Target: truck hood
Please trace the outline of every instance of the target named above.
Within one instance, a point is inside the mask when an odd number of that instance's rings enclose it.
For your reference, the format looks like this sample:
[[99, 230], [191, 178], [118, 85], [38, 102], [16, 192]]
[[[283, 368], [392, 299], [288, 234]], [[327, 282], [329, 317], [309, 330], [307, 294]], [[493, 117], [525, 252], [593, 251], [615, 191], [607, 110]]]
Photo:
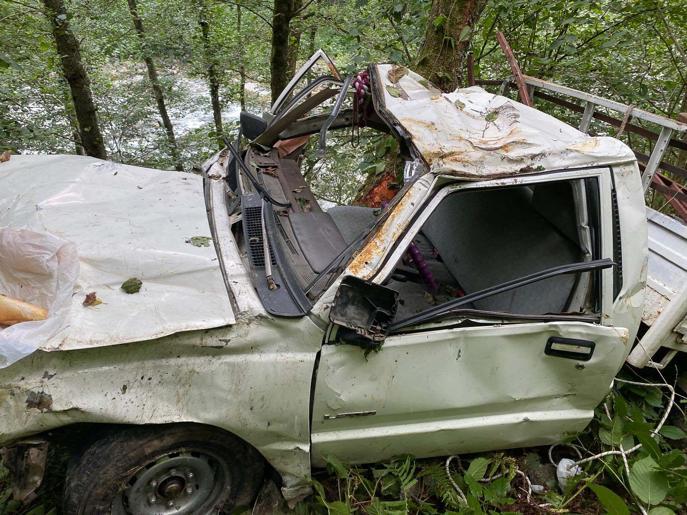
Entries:
[[[204, 201], [202, 177], [194, 174], [146, 169], [81, 156], [12, 156], [9, 162], [0, 163], [0, 227], [18, 234], [49, 237], [74, 245], [78, 259], [78, 270], [71, 285], [72, 294], [59, 330], [35, 333], [35, 348], [54, 350], [82, 348], [153, 339], [178, 332], [219, 327], [235, 323], [235, 318], [212, 240]], [[0, 288], [10, 295], [20, 276], [9, 274], [10, 259], [0, 254]], [[120, 288], [123, 282], [132, 277], [140, 279], [143, 285], [138, 293], [127, 294]], [[83, 301], [89, 292], [95, 292], [102, 304], [85, 308]], [[15, 331], [34, 322], [14, 325], [0, 332]], [[49, 317], [58, 316], [59, 309], [53, 309]], [[0, 338], [0, 356], [3, 343]]]

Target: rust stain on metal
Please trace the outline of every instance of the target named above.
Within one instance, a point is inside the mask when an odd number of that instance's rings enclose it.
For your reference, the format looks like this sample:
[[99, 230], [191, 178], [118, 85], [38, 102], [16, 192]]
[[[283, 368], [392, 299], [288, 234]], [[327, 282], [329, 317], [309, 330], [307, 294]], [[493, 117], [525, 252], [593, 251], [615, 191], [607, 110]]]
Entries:
[[[376, 234], [355, 257], [349, 265], [349, 271], [354, 275], [365, 279], [369, 278], [370, 272], [363, 275], [367, 266], [374, 261], [383, 255], [387, 248], [386, 240], [395, 241], [406, 226], [401, 220], [406, 216], [404, 208], [409, 201], [410, 196], [408, 191], [400, 200]], [[400, 222], [397, 220], [401, 218]]]
[[37, 409], [41, 411], [48, 411], [52, 409], [53, 404], [53, 400], [51, 395], [43, 391], [38, 392], [34, 391], [29, 391], [27, 394], [26, 405], [28, 409]]
[[590, 137], [579, 143], [571, 146], [570, 149], [575, 151], [582, 152], [589, 152], [595, 150], [599, 146], [599, 142], [598, 138]]

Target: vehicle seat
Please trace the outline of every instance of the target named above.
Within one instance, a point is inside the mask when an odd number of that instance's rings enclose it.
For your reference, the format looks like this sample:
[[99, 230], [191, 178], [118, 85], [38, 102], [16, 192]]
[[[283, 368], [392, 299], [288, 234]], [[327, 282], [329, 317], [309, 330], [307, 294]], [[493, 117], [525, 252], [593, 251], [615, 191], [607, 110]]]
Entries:
[[[423, 228], [424, 233], [438, 251], [447, 267], [468, 294], [555, 266], [573, 263], [580, 260], [580, 248], [543, 216], [534, 205], [532, 188], [524, 187], [495, 190], [473, 190], [452, 194], [444, 200], [430, 217]], [[575, 275], [568, 273], [474, 302], [475, 309], [523, 314], [538, 314], [563, 312], [575, 282]], [[560, 198], [560, 211], [564, 211], [569, 200]]]

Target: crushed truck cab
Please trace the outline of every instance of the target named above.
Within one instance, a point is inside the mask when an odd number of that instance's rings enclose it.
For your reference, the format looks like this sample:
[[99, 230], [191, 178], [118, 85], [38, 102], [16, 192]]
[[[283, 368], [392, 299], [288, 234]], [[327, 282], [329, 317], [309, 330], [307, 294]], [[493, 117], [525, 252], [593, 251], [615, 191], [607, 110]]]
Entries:
[[[144, 441], [151, 450], [125, 471], [111, 471], [90, 494], [66, 492], [75, 513], [110, 505], [112, 513], [146, 513], [161, 503], [183, 513], [250, 501], [257, 481], [240, 482], [222, 453], [264, 463], [281, 474], [283, 496], [294, 500], [308, 491], [311, 468], [322, 466], [329, 454], [351, 463], [373, 462], [404, 453], [424, 457], [554, 443], [584, 429], [611, 387], [636, 338], [642, 313], [647, 261], [647, 225], [642, 183], [633, 152], [616, 139], [585, 134], [537, 110], [475, 87], [444, 94], [409, 69], [377, 64], [353, 77], [343, 78], [323, 52], [316, 53], [262, 118], [243, 113], [239, 137], [202, 166], [204, 176], [147, 170], [75, 156], [16, 156], [0, 166], [0, 198], [0, 236], [21, 231], [50, 234], [75, 247], [80, 270], [70, 287], [73, 294], [56, 327], [23, 356], [0, 369], [0, 443], [19, 453], [50, 440], [57, 429], [74, 427], [86, 433], [75, 471], [88, 484], [89, 464], [119, 446]], [[339, 206], [323, 211], [299, 169], [309, 143], [326, 152], [328, 132], [361, 125], [394, 137], [405, 165], [404, 184], [390, 203], [380, 207]], [[191, 432], [203, 430], [234, 443], [230, 449], [209, 449]], [[131, 276], [143, 281], [139, 293], [124, 293], [119, 286]], [[84, 296], [94, 290], [103, 304], [83, 306]], [[189, 482], [189, 473], [206, 478], [197, 488]], [[181, 424], [185, 437], [169, 436]], [[322, 63], [327, 72], [314, 75]]]

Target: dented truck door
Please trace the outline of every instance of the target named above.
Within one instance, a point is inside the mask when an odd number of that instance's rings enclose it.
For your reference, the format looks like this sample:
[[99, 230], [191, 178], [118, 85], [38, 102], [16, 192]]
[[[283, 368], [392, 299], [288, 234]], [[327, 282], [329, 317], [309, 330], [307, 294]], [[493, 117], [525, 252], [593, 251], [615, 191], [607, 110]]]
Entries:
[[[371, 462], [407, 452], [422, 457], [552, 443], [583, 429], [593, 416], [593, 410], [606, 395], [628, 352], [628, 329], [607, 325], [613, 298], [613, 270], [611, 172], [610, 168], [447, 186], [435, 194], [378, 268], [372, 281], [398, 292], [399, 306], [381, 350], [366, 354], [359, 346], [333, 339], [322, 347], [316, 379], [312, 423], [313, 463], [321, 465], [328, 454], [342, 456], [353, 462]], [[409, 250], [411, 243], [420, 254], [431, 277], [412, 269]]]

